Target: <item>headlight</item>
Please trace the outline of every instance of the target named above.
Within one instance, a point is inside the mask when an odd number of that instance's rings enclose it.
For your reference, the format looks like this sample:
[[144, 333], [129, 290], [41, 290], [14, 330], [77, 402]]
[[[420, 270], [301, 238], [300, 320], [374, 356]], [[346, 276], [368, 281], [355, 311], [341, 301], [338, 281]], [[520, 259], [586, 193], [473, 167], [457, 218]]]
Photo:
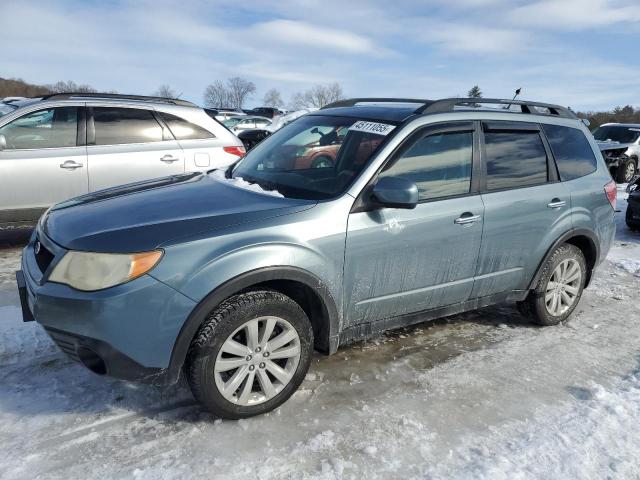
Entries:
[[150, 271], [160, 260], [163, 254], [159, 249], [155, 251], [131, 254], [114, 254], [71, 251], [67, 252], [56, 266], [49, 277], [49, 281], [66, 284], [79, 290], [92, 291], [104, 289], [130, 281]]

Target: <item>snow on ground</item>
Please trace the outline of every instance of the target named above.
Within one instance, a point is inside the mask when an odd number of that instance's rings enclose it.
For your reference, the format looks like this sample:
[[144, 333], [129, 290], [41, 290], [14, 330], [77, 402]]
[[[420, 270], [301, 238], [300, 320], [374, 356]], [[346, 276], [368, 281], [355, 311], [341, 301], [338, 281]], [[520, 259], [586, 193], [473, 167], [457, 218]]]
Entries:
[[[0, 479], [47, 478], [180, 479], [198, 477], [217, 479], [349, 479], [353, 478], [560, 479], [640, 478], [640, 432], [640, 308], [638, 301], [640, 277], [632, 265], [640, 259], [640, 237], [625, 228], [622, 214], [618, 214], [618, 235], [609, 259], [602, 265], [573, 316], [565, 324], [546, 328], [533, 327], [510, 305], [492, 307], [389, 333], [342, 349], [333, 357], [316, 356], [304, 384], [291, 400], [271, 414], [238, 422], [217, 420], [197, 406], [183, 383], [164, 389], [95, 376], [56, 351], [37, 324], [21, 324], [14, 284], [5, 270], [15, 268], [20, 249], [0, 251], [0, 393]], [[624, 194], [620, 192], [618, 205], [624, 214]]]

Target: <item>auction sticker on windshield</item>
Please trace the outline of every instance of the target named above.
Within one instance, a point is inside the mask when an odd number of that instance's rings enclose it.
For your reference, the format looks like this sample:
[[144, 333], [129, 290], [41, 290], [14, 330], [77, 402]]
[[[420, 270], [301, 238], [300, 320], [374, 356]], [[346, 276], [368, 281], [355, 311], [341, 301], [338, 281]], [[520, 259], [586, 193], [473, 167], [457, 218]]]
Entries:
[[393, 125], [373, 122], [363, 121], [357, 121], [347, 130], [352, 131], [358, 131], [376, 134], [385, 136], [392, 131], [396, 127]]

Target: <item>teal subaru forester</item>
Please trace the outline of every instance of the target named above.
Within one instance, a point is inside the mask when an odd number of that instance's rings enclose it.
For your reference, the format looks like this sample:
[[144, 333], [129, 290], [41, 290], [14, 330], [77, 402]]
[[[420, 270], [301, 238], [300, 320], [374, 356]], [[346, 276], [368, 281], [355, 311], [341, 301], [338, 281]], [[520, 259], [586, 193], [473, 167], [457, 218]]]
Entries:
[[[23, 254], [22, 269], [17, 275], [25, 320], [37, 319], [63, 351], [96, 373], [160, 383], [173, 382], [185, 374], [196, 399], [221, 418], [242, 418], [273, 410], [293, 394], [306, 375], [313, 349], [331, 355], [342, 344], [381, 331], [506, 301], [516, 302], [522, 312], [541, 325], [553, 325], [566, 319], [574, 310], [597, 265], [605, 258], [613, 239], [616, 188], [593, 137], [572, 111], [558, 106], [525, 101], [461, 99], [431, 101], [408, 99], [353, 99], [339, 102], [304, 116], [271, 135], [230, 168], [202, 173], [185, 173], [96, 192], [53, 206], [41, 219]], [[312, 161], [321, 151], [323, 162]]]

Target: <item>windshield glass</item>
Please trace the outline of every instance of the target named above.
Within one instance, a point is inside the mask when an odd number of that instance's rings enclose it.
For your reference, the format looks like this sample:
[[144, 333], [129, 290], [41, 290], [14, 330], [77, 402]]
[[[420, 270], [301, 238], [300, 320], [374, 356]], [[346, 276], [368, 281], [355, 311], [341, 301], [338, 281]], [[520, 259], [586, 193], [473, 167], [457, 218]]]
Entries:
[[255, 183], [266, 190], [276, 190], [286, 197], [318, 200], [331, 198], [343, 193], [359, 174], [390, 131], [394, 128], [394, 124], [363, 121], [354, 118], [315, 115], [302, 117], [276, 132], [252, 149], [230, 172], [233, 178], [241, 178], [251, 183]]
[[2, 116], [12, 112], [16, 109], [17, 109], [17, 106], [1, 103], [0, 104], [0, 116]]
[[616, 126], [600, 126], [593, 133], [595, 139], [599, 141], [610, 141], [622, 143], [634, 143], [640, 135], [640, 128]]

